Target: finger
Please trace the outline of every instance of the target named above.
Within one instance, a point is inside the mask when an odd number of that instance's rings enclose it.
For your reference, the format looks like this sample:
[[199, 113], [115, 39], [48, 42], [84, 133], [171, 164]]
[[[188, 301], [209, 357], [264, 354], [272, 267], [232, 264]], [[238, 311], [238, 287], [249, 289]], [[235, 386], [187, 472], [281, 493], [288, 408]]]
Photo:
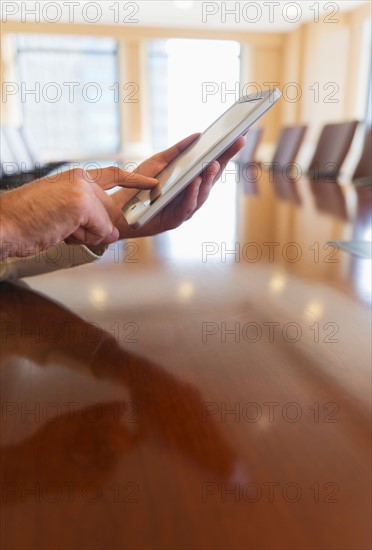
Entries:
[[79, 228], [75, 231], [73, 235], [78, 238], [85, 244], [98, 244], [112, 242], [112, 240], [117, 234], [117, 230], [111, 221], [108, 213], [100, 201], [97, 198], [94, 202], [90, 203], [89, 208], [86, 213], [86, 215]]
[[205, 182], [211, 180], [218, 172], [220, 168], [220, 163], [216, 160], [207, 166], [205, 170], [203, 171], [202, 176], [202, 181]]
[[65, 243], [70, 245], [71, 244], [81, 244], [81, 238], [78, 237], [84, 234], [78, 233], [79, 229], [67, 238], [65, 239]]
[[113, 227], [113, 229], [111, 233], [102, 240], [101, 244], [110, 244], [119, 240], [120, 236], [120, 233], [118, 228], [117, 227]]
[[120, 236], [119, 231], [115, 226], [111, 233], [102, 238], [97, 236], [96, 234], [84, 228], [79, 228], [71, 235], [64, 241], [68, 244], [83, 245], [88, 245], [109, 244], [118, 240]]
[[217, 159], [221, 166], [225, 167], [228, 161], [240, 151], [242, 147], [244, 147], [245, 143], [245, 139], [242, 135], [238, 140], [233, 143], [221, 156]]
[[137, 195], [138, 191], [139, 190], [133, 189], [127, 189], [123, 188], [118, 191], [109, 197], [111, 199], [113, 198], [116, 206], [120, 209], [122, 209], [126, 204], [128, 202], [135, 196]]
[[209, 166], [203, 175], [202, 182], [200, 186], [199, 191], [197, 202], [197, 210], [205, 203], [209, 195], [216, 177], [220, 169], [220, 164], [216, 161]]
[[236, 155], [244, 145], [245, 143], [245, 139], [244, 137], [240, 137], [237, 141], [222, 154], [217, 160], [220, 165], [220, 169], [214, 181], [217, 181], [225, 168], [230, 159]]
[[[122, 214], [120, 206], [117, 202], [113, 200], [113, 195], [109, 195], [102, 189], [97, 185], [93, 184], [92, 188], [96, 198], [106, 211], [113, 225], [116, 226], [122, 217]], [[137, 189], [132, 190], [130, 189], [122, 188], [119, 192], [124, 194], [131, 193], [134, 195], [138, 193]]]
[[199, 176], [186, 188], [185, 193], [180, 204], [179, 209], [179, 213], [180, 223], [187, 220], [191, 218], [197, 208], [198, 199], [199, 191], [202, 181], [202, 177]]
[[163, 169], [175, 158], [185, 149], [199, 137], [201, 133], [195, 133], [185, 138], [179, 142], [168, 149], [165, 150], [154, 155], [140, 164], [138, 168], [135, 172], [141, 172], [141, 174], [154, 175], [158, 174]]
[[89, 170], [86, 172], [90, 178], [104, 190], [112, 189], [113, 187], [118, 186], [129, 188], [144, 189], [150, 189], [154, 187], [158, 184], [158, 180], [154, 178], [146, 176], [135, 171], [131, 172], [126, 171], [116, 166], [101, 169], [98, 173], [96, 170]]
[[168, 149], [161, 152], [155, 155], [152, 159], [157, 160], [161, 159], [161, 161], [165, 161], [167, 163], [171, 162], [175, 158], [193, 142], [200, 136], [200, 133], [195, 133], [185, 138]]

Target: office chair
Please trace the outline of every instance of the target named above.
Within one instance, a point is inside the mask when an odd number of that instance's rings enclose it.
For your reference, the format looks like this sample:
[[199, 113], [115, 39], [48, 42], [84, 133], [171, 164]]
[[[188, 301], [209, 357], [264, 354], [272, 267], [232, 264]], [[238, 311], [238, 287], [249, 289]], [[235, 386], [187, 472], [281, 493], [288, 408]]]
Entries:
[[19, 128], [12, 126], [2, 126], [2, 132], [15, 161], [19, 167], [19, 172], [38, 172], [40, 178], [41, 177], [53, 169], [66, 163], [66, 161], [62, 161], [49, 163], [45, 163], [42, 159], [36, 152], [31, 142], [31, 140], [23, 128]]
[[337, 179], [343, 162], [348, 152], [354, 137], [355, 132], [358, 125], [358, 121], [352, 121], [352, 122], [331, 124], [325, 125], [319, 138], [317, 146], [308, 170], [308, 174], [311, 179], [317, 179], [324, 178]]
[[362, 154], [353, 176], [353, 181], [355, 185], [360, 186], [367, 186], [372, 184], [372, 158], [371, 160], [372, 152], [372, 128], [371, 125], [367, 131]]
[[282, 128], [279, 137], [274, 155], [271, 164], [271, 166], [274, 171], [278, 170], [282, 170], [282, 168], [293, 164], [296, 158], [304, 139], [307, 129], [307, 125], [298, 125], [294, 126], [290, 126]]
[[21, 153], [16, 156], [10, 146], [5, 128], [1, 126], [0, 133], [1, 137], [0, 150], [0, 188], [6, 189], [18, 186], [38, 178], [33, 169], [29, 170], [28, 169], [34, 166], [27, 155], [22, 160]]
[[[62, 161], [45, 163], [37, 154], [32, 145], [31, 141], [23, 128], [18, 128], [10, 126], [1, 126], [1, 152], [0, 161], [1, 167], [0, 178], [0, 188], [7, 188], [16, 187], [54, 173], [59, 168], [66, 171], [70, 165], [68, 161]], [[94, 161], [102, 168], [114, 165], [116, 161], [108, 160], [102, 161]], [[88, 161], [79, 163], [85, 165]], [[74, 162], [74, 167], [78, 164]]]
[[248, 130], [246, 137], [246, 142], [244, 146], [234, 158], [233, 160], [238, 163], [244, 165], [256, 162], [255, 157], [256, 152], [263, 135], [264, 127], [254, 127]]

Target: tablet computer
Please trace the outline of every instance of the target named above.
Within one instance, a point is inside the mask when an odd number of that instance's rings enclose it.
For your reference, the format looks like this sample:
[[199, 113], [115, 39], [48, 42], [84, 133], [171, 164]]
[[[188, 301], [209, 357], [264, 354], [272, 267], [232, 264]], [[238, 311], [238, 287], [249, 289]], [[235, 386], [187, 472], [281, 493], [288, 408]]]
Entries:
[[281, 92], [275, 88], [242, 97], [227, 110], [181, 153], [159, 173], [155, 176], [160, 183], [152, 190], [142, 190], [124, 206], [122, 212], [129, 225], [135, 228], [139, 228], [148, 222], [156, 215], [174, 198], [215, 160], [226, 150], [280, 98]]

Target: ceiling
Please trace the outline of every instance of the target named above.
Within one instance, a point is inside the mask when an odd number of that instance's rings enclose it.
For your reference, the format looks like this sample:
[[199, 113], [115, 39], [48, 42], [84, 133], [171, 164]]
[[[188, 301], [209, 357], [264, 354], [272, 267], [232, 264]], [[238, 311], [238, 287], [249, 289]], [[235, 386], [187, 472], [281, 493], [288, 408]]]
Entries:
[[[287, 32], [303, 22], [315, 20], [314, 5], [319, 7], [320, 17], [331, 10], [330, 18], [337, 19], [337, 11], [349, 11], [369, 1], [365, 0], [339, 1], [335, 2], [299, 0], [295, 2], [287, 1], [229, 1], [225, 2], [196, 0], [160, 1], [151, 0], [131, 2], [127, 1], [114, 2], [110, 0], [95, 2], [88, 0], [80, 1], [78, 6], [68, 5], [68, 1], [60, 0], [56, 2], [4, 2], [3, 11], [7, 8], [6, 18], [34, 22], [36, 17], [26, 10], [39, 9], [40, 21], [49, 21], [57, 18], [60, 22], [68, 22], [73, 13], [73, 21], [79, 23], [95, 23], [129, 26], [140, 26], [219, 29], [255, 32]], [[49, 4], [48, 11], [43, 11]], [[16, 12], [11, 14], [12, 9]]]

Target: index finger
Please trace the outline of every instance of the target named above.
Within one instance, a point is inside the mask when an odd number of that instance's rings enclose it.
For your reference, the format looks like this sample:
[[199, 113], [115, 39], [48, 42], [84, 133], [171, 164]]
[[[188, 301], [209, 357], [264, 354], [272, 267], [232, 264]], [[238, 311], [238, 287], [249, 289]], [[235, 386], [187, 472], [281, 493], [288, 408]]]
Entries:
[[150, 189], [157, 185], [159, 181], [154, 178], [145, 176], [136, 172], [128, 172], [116, 166], [111, 166], [100, 170], [98, 177], [93, 175], [97, 170], [88, 170], [87, 173], [92, 180], [99, 185], [102, 189], [107, 190], [117, 186], [129, 188], [146, 189]]

